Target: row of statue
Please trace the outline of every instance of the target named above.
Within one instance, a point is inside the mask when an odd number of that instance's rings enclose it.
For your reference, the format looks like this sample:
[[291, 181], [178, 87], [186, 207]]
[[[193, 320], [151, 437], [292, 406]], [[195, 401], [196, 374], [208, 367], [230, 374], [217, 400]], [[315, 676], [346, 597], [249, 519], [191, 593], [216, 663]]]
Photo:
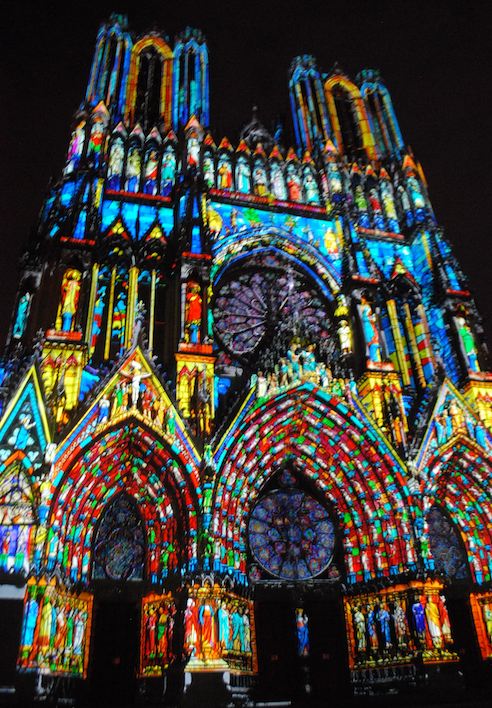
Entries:
[[169, 663], [173, 656], [173, 645], [174, 617], [176, 613], [175, 603], [165, 600], [159, 601], [145, 602], [143, 607], [142, 616], [142, 624], [143, 628], [142, 639], [144, 644], [142, 654], [143, 672], [146, 673], [146, 667], [156, 667], [162, 668]]
[[392, 596], [385, 600], [376, 598], [365, 603], [356, 601], [352, 604], [352, 616], [355, 644], [354, 649], [358, 661], [364, 661], [371, 657], [376, 660], [381, 659], [389, 655], [402, 656], [419, 649], [430, 652], [447, 652], [452, 644], [451, 626], [444, 596], [436, 593], [429, 593], [414, 597], [407, 612], [406, 597]]
[[330, 391], [335, 395], [344, 396], [348, 386], [351, 390], [356, 383], [340, 377], [334, 377], [329, 365], [316, 360], [316, 348], [315, 344], [308, 344], [303, 350], [298, 343], [292, 343], [286, 357], [282, 357], [270, 372], [258, 371], [252, 378], [250, 387], [254, 387], [258, 398], [273, 396], [291, 386], [309, 382]]
[[119, 415], [132, 409], [139, 410], [146, 419], [162, 428], [170, 437], [174, 437], [176, 428], [176, 421], [174, 412], [171, 406], [149, 386], [143, 382], [152, 375], [148, 372], [144, 372], [141, 362], [133, 360], [130, 364], [130, 369], [121, 371], [122, 380], [117, 383], [110, 396], [104, 394], [99, 402], [97, 424], [105, 424]]
[[77, 674], [83, 674], [85, 655], [86, 632], [89, 614], [87, 602], [83, 600], [52, 592], [39, 600], [34, 596], [30, 597], [25, 607], [21, 644], [20, 667], [44, 669], [51, 672], [67, 672]]
[[206, 598], [200, 601], [190, 597], [188, 601], [184, 616], [185, 628], [185, 648], [190, 657], [202, 661], [207, 661], [226, 658], [229, 653], [251, 654], [251, 637], [250, 614], [247, 602], [241, 602], [224, 599]]

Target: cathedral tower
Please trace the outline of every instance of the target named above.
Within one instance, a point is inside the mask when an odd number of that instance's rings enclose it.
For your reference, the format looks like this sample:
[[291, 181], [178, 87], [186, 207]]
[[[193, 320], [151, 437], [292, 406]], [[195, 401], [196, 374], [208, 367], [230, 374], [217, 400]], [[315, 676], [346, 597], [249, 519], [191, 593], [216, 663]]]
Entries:
[[460, 655], [473, 656], [479, 681], [492, 655], [491, 414], [492, 377], [479, 314], [467, 281], [434, 214], [422, 166], [403, 139], [388, 90], [377, 70], [363, 70], [353, 79], [337, 65], [326, 75], [311, 56], [297, 57], [291, 64], [289, 83], [296, 145], [284, 149], [254, 115], [235, 143], [210, 131], [208, 49], [201, 31], [187, 27], [172, 43], [162, 31], [134, 34], [123, 15], [113, 15], [99, 30], [86, 95], [74, 116], [65, 160], [45, 199], [34, 234], [21, 261], [19, 285], [4, 358], [1, 363], [0, 476], [0, 613], [22, 638], [8, 649], [17, 691], [41, 692], [57, 681], [79, 702], [111, 685], [108, 705], [138, 691], [150, 701], [161, 694], [165, 674], [168, 700], [200, 705], [207, 690], [219, 706], [250, 690], [280, 700], [295, 695], [338, 698], [349, 692], [400, 690], [445, 676], [450, 687], [460, 682]]

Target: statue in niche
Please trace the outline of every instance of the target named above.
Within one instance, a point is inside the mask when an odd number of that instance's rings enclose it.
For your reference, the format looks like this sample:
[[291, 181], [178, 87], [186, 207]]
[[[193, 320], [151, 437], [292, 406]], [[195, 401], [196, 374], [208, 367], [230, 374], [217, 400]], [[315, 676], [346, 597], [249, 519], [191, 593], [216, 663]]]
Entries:
[[334, 163], [330, 163], [328, 167], [328, 182], [330, 191], [332, 195], [338, 195], [342, 193], [343, 189], [342, 181], [340, 172], [337, 165]]
[[117, 190], [120, 188], [121, 180], [121, 176], [123, 172], [124, 152], [124, 148], [121, 139], [116, 139], [111, 147], [108, 165], [107, 180], [108, 178], [108, 188], [112, 190]]
[[74, 319], [78, 306], [80, 291], [80, 286], [81, 274], [78, 270], [72, 269], [68, 269], [65, 273], [62, 281], [60, 310], [61, 322], [61, 329], [65, 332], [73, 331]]
[[232, 187], [232, 170], [229, 158], [223, 155], [219, 158], [218, 171], [218, 189], [230, 190]]
[[304, 180], [304, 187], [307, 204], [319, 204], [319, 192], [317, 184], [313, 174], [309, 168], [305, 173]]
[[158, 163], [158, 151], [153, 147], [148, 153], [145, 166], [144, 177], [144, 193], [153, 195], [157, 194]]
[[13, 326], [12, 337], [15, 339], [21, 339], [25, 331], [32, 298], [32, 294], [26, 291], [19, 300], [15, 321]]
[[242, 193], [249, 193], [250, 191], [251, 170], [248, 163], [244, 157], [240, 156], [238, 159], [236, 170], [236, 182], [237, 190]]
[[202, 316], [202, 300], [200, 283], [193, 281], [187, 283], [185, 302], [185, 335], [188, 341], [195, 344], [200, 343], [200, 331]]
[[254, 168], [253, 175], [254, 194], [258, 196], [267, 196], [267, 178], [265, 169], [263, 165], [260, 161], [257, 161]]
[[308, 617], [303, 608], [296, 608], [296, 624], [298, 648], [298, 656], [303, 657], [309, 656], [309, 638]]
[[354, 613], [353, 617], [355, 629], [356, 647], [359, 653], [365, 652], [367, 648], [366, 629], [366, 622], [365, 617], [362, 611], [360, 606], [357, 606]]
[[85, 121], [83, 121], [78, 124], [76, 128], [72, 133], [67, 158], [67, 164], [64, 170], [64, 174], [66, 175], [74, 171], [78, 166], [82, 152], [85, 138]]
[[420, 185], [418, 181], [414, 176], [410, 176], [407, 181], [407, 183], [410, 193], [413, 204], [416, 209], [421, 209], [425, 208], [425, 202]]
[[176, 166], [176, 159], [174, 151], [172, 147], [168, 146], [164, 152], [162, 163], [161, 176], [161, 193], [166, 196], [170, 193], [174, 181]]
[[475, 343], [473, 334], [465, 318], [461, 315], [455, 318], [455, 321], [463, 353], [465, 354], [467, 367], [471, 371], [476, 372], [480, 371]]
[[281, 200], [286, 200], [287, 196], [286, 188], [284, 179], [281, 167], [278, 163], [274, 161], [271, 166], [271, 190], [275, 198]]
[[337, 331], [339, 338], [341, 350], [343, 355], [349, 355], [352, 351], [352, 336], [350, 327], [347, 320], [342, 319], [339, 324]]
[[208, 152], [204, 154], [203, 163], [203, 177], [206, 184], [208, 188], [213, 188], [215, 179], [214, 174], [214, 168], [213, 159], [210, 153]]
[[373, 311], [370, 304], [364, 296], [362, 295], [359, 309], [366, 347], [366, 355], [369, 361], [373, 363], [382, 362], [380, 337], [377, 322], [377, 316]]
[[297, 202], [301, 201], [302, 195], [301, 181], [293, 164], [289, 164], [287, 167], [287, 183], [288, 197], [291, 202]]
[[384, 210], [387, 218], [393, 221], [397, 221], [397, 215], [394, 201], [390, 185], [386, 181], [382, 181], [381, 186], [381, 193]]
[[127, 161], [125, 190], [128, 192], [138, 192], [140, 178], [141, 164], [141, 159], [139, 149], [136, 145], [130, 148], [130, 149]]
[[488, 640], [492, 645], [492, 603], [487, 603], [483, 605], [482, 609]]
[[188, 138], [187, 144], [187, 163], [189, 167], [198, 167], [199, 159], [200, 145], [197, 137], [193, 135]]
[[98, 167], [100, 162], [104, 138], [104, 127], [102, 122], [100, 119], [96, 119], [93, 124], [91, 130], [88, 153], [93, 156], [93, 163], [95, 167]]
[[372, 188], [369, 191], [369, 202], [373, 213], [378, 214], [382, 214], [381, 204], [376, 189]]

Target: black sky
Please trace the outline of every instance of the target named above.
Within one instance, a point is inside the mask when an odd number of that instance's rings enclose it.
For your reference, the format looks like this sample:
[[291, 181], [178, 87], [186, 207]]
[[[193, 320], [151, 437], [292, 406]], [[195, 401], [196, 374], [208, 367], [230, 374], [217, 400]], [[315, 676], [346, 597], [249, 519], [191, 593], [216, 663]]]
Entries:
[[289, 122], [287, 72], [292, 57], [306, 52], [315, 55], [321, 68], [328, 72], [336, 61], [353, 77], [361, 68], [379, 68], [391, 93], [405, 140], [412, 146], [427, 175], [434, 208], [472, 285], [490, 342], [492, 329], [490, 225], [492, 100], [491, 53], [492, 14], [487, 1], [429, 0], [424, 1], [368, 0], [257, 2], [162, 0], [76, 2], [27, 2], [4, 0], [1, 4], [0, 163], [0, 256], [2, 268], [0, 291], [0, 340], [4, 340], [17, 282], [17, 259], [40, 208], [48, 179], [60, 173], [68, 144], [71, 118], [84, 96], [98, 26], [112, 11], [127, 12], [131, 27], [139, 32], [155, 26], [163, 29], [171, 39], [188, 25], [200, 28], [208, 39], [211, 76], [211, 126], [216, 143], [225, 134], [236, 144], [239, 130], [250, 117], [252, 104], [257, 104], [266, 126], [280, 113]]

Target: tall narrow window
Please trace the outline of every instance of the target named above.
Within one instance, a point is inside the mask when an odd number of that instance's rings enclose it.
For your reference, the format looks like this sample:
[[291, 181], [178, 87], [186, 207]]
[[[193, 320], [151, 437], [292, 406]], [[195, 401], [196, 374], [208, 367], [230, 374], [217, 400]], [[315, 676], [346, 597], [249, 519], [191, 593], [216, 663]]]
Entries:
[[361, 151], [363, 150], [363, 146], [354, 112], [354, 108], [352, 104], [352, 99], [346, 91], [338, 84], [333, 91], [333, 95], [340, 127], [344, 150], [347, 155], [355, 158], [360, 155]]
[[143, 522], [132, 498], [125, 494], [119, 494], [104, 510], [94, 541], [94, 557], [93, 578], [118, 581], [127, 580], [143, 580], [144, 574], [145, 552], [145, 534]]
[[467, 556], [461, 539], [459, 533], [447, 515], [439, 507], [435, 506], [430, 509], [427, 515], [427, 519], [429, 530], [429, 540], [430, 546], [435, 563], [436, 570], [442, 573], [452, 580], [464, 580], [468, 578], [469, 572]]
[[143, 127], [145, 131], [157, 124], [160, 115], [162, 68], [161, 57], [153, 47], [149, 47], [142, 52], [140, 59], [140, 68], [138, 76], [135, 109], [135, 118]]

